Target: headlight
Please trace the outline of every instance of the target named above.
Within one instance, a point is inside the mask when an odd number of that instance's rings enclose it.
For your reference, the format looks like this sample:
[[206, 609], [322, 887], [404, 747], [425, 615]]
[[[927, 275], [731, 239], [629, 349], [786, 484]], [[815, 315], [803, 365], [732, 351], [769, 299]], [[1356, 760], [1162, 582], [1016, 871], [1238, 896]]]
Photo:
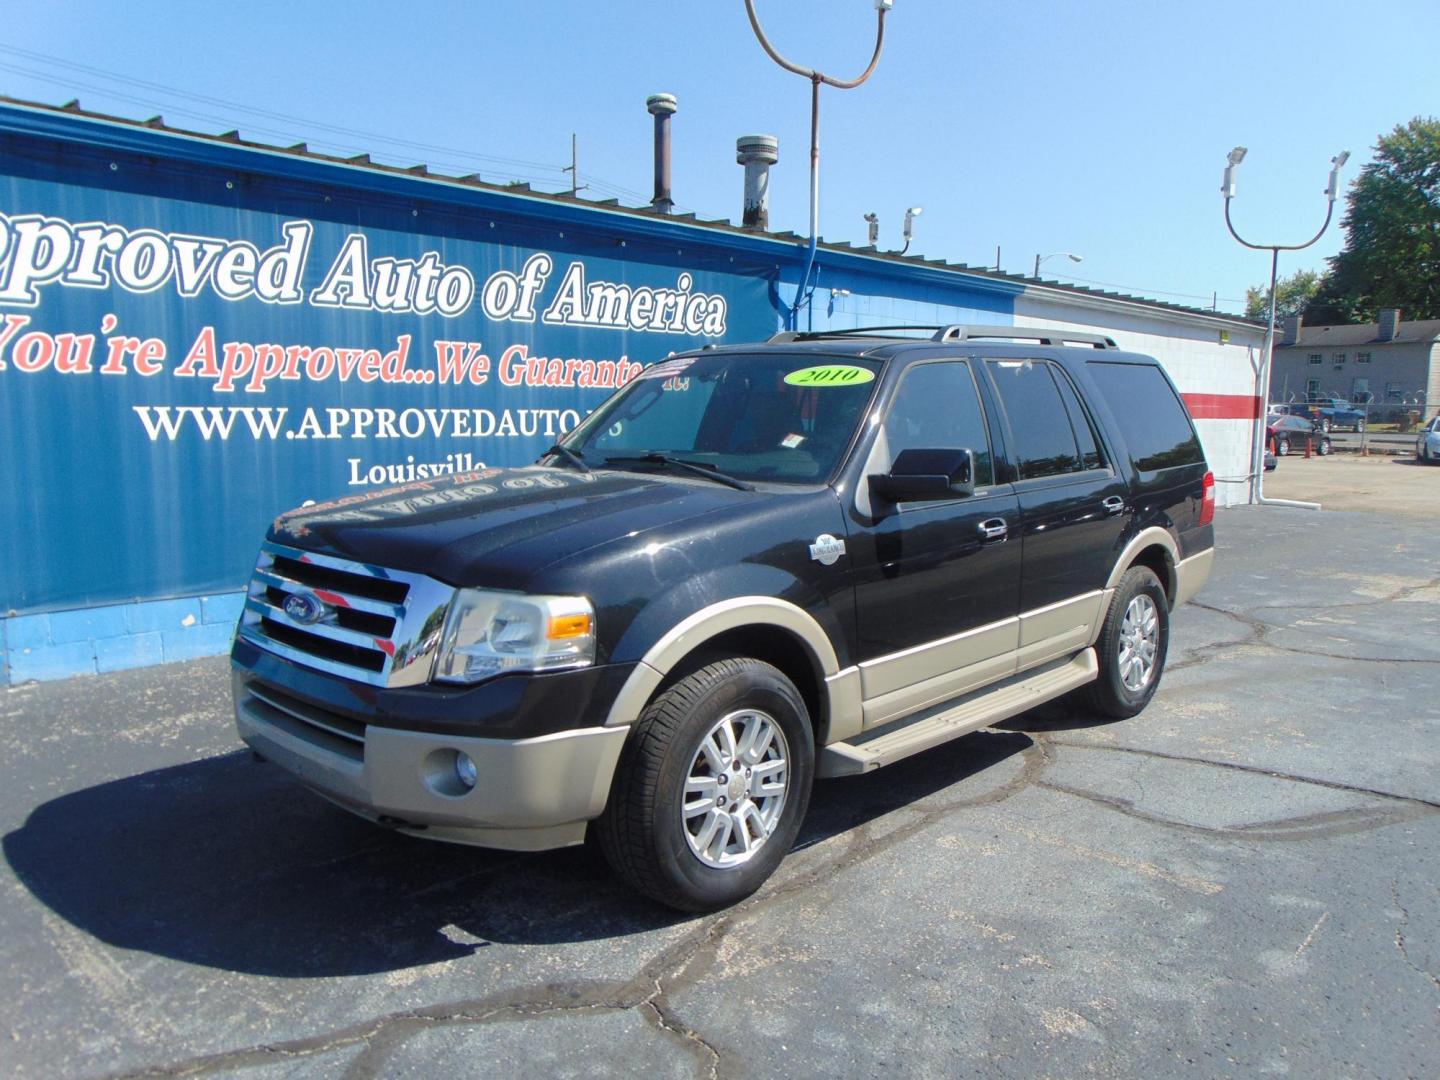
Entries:
[[473, 683], [498, 674], [516, 671], [546, 671], [587, 666], [595, 661], [594, 609], [586, 598], [537, 596], [463, 588], [454, 595], [448, 613], [434, 679], [442, 682]]

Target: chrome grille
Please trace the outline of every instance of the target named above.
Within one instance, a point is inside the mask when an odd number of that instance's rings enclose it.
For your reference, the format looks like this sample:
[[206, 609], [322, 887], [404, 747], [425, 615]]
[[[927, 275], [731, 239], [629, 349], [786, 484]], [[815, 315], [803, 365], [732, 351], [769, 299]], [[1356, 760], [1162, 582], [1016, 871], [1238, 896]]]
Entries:
[[452, 588], [430, 578], [265, 542], [249, 587], [239, 635], [270, 651], [302, 665], [379, 686], [404, 686], [425, 682], [430, 676]]

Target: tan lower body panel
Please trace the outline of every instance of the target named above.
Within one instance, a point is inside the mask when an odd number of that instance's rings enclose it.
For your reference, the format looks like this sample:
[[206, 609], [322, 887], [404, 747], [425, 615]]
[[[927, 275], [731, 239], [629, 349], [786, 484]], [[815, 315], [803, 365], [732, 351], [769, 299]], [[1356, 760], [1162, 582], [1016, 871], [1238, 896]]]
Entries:
[[945, 700], [1013, 672], [1019, 636], [1019, 619], [1012, 618], [859, 664], [865, 728], [881, 724]]
[[1020, 637], [1017, 670], [1022, 671], [1062, 656], [1067, 656], [1092, 643], [1096, 626], [1101, 617], [1105, 594], [1098, 590], [1020, 616]]
[[1177, 585], [1174, 606], [1178, 606], [1192, 599], [1200, 590], [1209, 578], [1213, 564], [1214, 551], [1213, 547], [1175, 564]]
[[[236, 725], [243, 741], [321, 795], [361, 816], [426, 837], [500, 848], [535, 851], [582, 841], [586, 822], [602, 812], [627, 732], [627, 728], [585, 728], [527, 739], [509, 740], [418, 732], [368, 725], [362, 746], [346, 747], [317, 726], [305, 708], [287, 712], [252, 693], [236, 678]], [[466, 753], [476, 766], [479, 782], [467, 790], [452, 779], [454, 754]]]
[[1067, 660], [1056, 660], [1038, 669], [919, 714], [905, 723], [846, 742], [832, 743], [823, 749], [818, 765], [819, 777], [854, 775], [874, 770], [986, 726], [1005, 720], [1094, 680], [1098, 674], [1098, 663], [1094, 649], [1086, 648]]

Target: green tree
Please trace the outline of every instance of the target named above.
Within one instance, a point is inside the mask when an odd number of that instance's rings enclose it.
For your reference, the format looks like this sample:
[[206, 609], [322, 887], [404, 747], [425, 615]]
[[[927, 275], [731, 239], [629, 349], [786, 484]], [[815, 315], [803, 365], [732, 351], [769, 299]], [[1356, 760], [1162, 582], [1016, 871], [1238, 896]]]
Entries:
[[[1287, 277], [1278, 278], [1277, 283], [1276, 319], [1278, 325], [1287, 317], [1304, 311], [1320, 287], [1321, 277], [1316, 271], [1300, 270]], [[1267, 318], [1270, 299], [1268, 285], [1246, 288], [1246, 317], [1262, 319]]]
[[1440, 318], [1440, 119], [1418, 117], [1379, 138], [1373, 160], [1366, 164], [1347, 195], [1347, 210], [1341, 223], [1347, 234], [1344, 249], [1330, 261], [1330, 271], [1304, 316], [1310, 324], [1372, 322], [1383, 308], [1400, 308], [1406, 320]]

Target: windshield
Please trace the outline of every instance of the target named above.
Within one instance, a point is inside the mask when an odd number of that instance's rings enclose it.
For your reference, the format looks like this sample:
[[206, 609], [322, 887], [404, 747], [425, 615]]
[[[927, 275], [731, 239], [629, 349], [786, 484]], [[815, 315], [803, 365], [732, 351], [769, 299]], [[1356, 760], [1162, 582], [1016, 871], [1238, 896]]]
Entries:
[[866, 359], [770, 353], [754, 354], [721, 353], [668, 360], [647, 369], [593, 414], [563, 443], [593, 467], [635, 465], [634, 459], [656, 454], [676, 458], [740, 479], [800, 483], [825, 481], [837, 466], [872, 395], [882, 363]]

